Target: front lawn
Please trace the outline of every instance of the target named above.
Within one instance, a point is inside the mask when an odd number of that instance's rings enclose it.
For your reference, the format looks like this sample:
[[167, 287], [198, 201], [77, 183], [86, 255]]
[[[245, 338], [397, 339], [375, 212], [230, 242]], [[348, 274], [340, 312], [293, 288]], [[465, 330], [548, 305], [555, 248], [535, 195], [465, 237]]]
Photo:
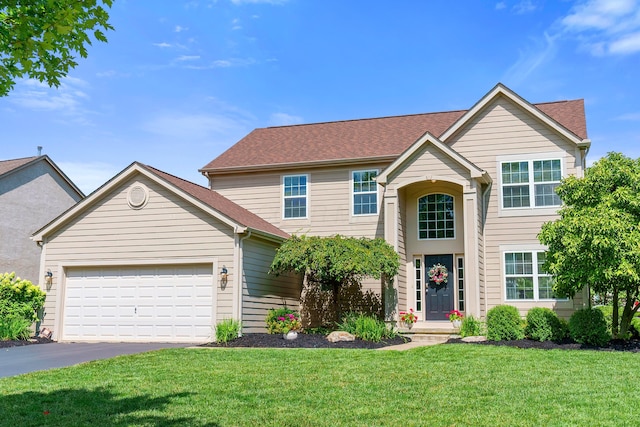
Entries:
[[15, 426], [325, 426], [345, 425], [366, 426], [431, 426], [637, 425], [640, 415], [640, 387], [637, 374], [640, 370], [639, 354], [586, 351], [545, 351], [470, 345], [440, 345], [403, 352], [366, 350], [282, 349], [170, 349], [0, 380], [0, 425]]

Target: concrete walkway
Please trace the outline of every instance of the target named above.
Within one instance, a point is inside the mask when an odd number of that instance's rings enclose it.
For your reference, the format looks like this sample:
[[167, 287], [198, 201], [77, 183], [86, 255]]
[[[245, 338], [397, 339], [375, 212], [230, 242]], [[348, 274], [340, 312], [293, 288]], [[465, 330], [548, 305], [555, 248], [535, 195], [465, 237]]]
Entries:
[[187, 347], [193, 344], [151, 343], [50, 343], [13, 347], [0, 349], [0, 378], [12, 376], [36, 371], [75, 365], [80, 363], [123, 355], [132, 354], [167, 348], [178, 348]]

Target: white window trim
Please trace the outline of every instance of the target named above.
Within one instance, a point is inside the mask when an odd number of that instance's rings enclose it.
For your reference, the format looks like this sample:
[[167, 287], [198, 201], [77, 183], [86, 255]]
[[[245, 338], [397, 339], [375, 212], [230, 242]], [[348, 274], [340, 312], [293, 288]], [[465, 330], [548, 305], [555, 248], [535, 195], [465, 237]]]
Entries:
[[[350, 184], [350, 201], [351, 207], [350, 211], [352, 217], [357, 217], [378, 216], [380, 212], [381, 207], [381, 203], [380, 190], [377, 181], [377, 177], [380, 173], [379, 169], [371, 168], [373, 169], [365, 169], [351, 170], [350, 173], [349, 186]], [[377, 183], [375, 189], [376, 199], [376, 212], [367, 214], [355, 214], [355, 208], [354, 199], [356, 194], [373, 194], [374, 192], [364, 192], [356, 193], [354, 190], [354, 179], [353, 181], [354, 174], [360, 172], [376, 172], [376, 179], [373, 181]]]
[[[417, 240], [422, 241], [440, 241], [455, 240], [457, 235], [457, 225], [456, 227], [457, 220], [456, 201], [456, 197], [450, 194], [443, 192], [432, 192], [419, 196], [416, 200], [416, 232]], [[420, 215], [419, 206], [419, 200], [424, 197], [431, 195], [432, 194], [439, 194], [446, 195], [451, 197], [453, 201], [453, 210], [454, 214], [453, 219], [453, 237], [443, 238], [420, 238], [420, 224], [419, 213]]]
[[[283, 175], [281, 179], [281, 192], [282, 198], [281, 205], [282, 219], [287, 221], [292, 220], [300, 220], [309, 218], [310, 210], [310, 178], [309, 174], [289, 174], [287, 175]], [[291, 177], [300, 177], [302, 176], [306, 177], [306, 196], [293, 196], [285, 197], [285, 179]], [[285, 217], [285, 200], [289, 198], [300, 198], [305, 197], [306, 209], [305, 209], [307, 215], [298, 217]]]
[[[511, 303], [551, 302], [558, 302], [567, 301], [567, 298], [547, 298], [543, 299], [539, 298], [538, 276], [539, 276], [537, 260], [537, 252], [546, 252], [546, 247], [539, 245], [501, 245], [500, 250], [501, 284], [503, 296], [503, 301]], [[507, 296], [506, 282], [507, 276], [506, 272], [505, 255], [508, 253], [531, 253], [536, 255], [532, 257], [533, 277], [533, 293], [534, 297], [531, 299], [509, 299]]]
[[[500, 217], [515, 216], [540, 215], [551, 215], [556, 214], [561, 205], [553, 206], [535, 207], [535, 192], [533, 180], [533, 161], [556, 160], [560, 160], [561, 173], [561, 177], [565, 177], [566, 173], [565, 166], [566, 152], [556, 152], [554, 153], [540, 153], [520, 155], [497, 156], [496, 173], [498, 180], [498, 214]], [[530, 179], [529, 183], [530, 193], [529, 197], [531, 202], [529, 207], [503, 208], [503, 201], [502, 164], [511, 162], [528, 162]]]

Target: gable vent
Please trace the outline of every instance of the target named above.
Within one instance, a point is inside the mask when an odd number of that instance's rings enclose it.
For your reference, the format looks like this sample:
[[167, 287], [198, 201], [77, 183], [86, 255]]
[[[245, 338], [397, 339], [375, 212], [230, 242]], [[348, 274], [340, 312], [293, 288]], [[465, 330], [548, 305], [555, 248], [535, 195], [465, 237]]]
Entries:
[[127, 201], [129, 206], [134, 209], [139, 209], [143, 208], [146, 204], [149, 196], [147, 188], [141, 184], [135, 184], [128, 190]]

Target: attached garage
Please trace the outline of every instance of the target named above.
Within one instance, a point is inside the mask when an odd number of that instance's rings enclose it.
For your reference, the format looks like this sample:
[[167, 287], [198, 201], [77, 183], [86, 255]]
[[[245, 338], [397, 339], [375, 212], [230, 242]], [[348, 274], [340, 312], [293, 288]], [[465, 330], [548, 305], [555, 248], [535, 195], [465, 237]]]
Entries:
[[60, 341], [161, 342], [205, 342], [213, 340], [215, 324], [225, 319], [235, 319], [242, 322], [244, 332], [265, 331], [264, 319], [268, 309], [283, 304], [296, 306], [300, 287], [296, 280], [268, 275], [268, 268], [277, 248], [289, 235], [214, 191], [139, 163], [134, 163], [98, 190], [31, 236], [42, 247], [41, 278], [49, 277], [39, 284], [47, 293], [42, 326], [52, 330], [54, 339]]
[[213, 265], [163, 266], [103, 267], [67, 268], [64, 295], [64, 317], [62, 327], [62, 340], [69, 341], [199, 342], [211, 339], [214, 299]]

